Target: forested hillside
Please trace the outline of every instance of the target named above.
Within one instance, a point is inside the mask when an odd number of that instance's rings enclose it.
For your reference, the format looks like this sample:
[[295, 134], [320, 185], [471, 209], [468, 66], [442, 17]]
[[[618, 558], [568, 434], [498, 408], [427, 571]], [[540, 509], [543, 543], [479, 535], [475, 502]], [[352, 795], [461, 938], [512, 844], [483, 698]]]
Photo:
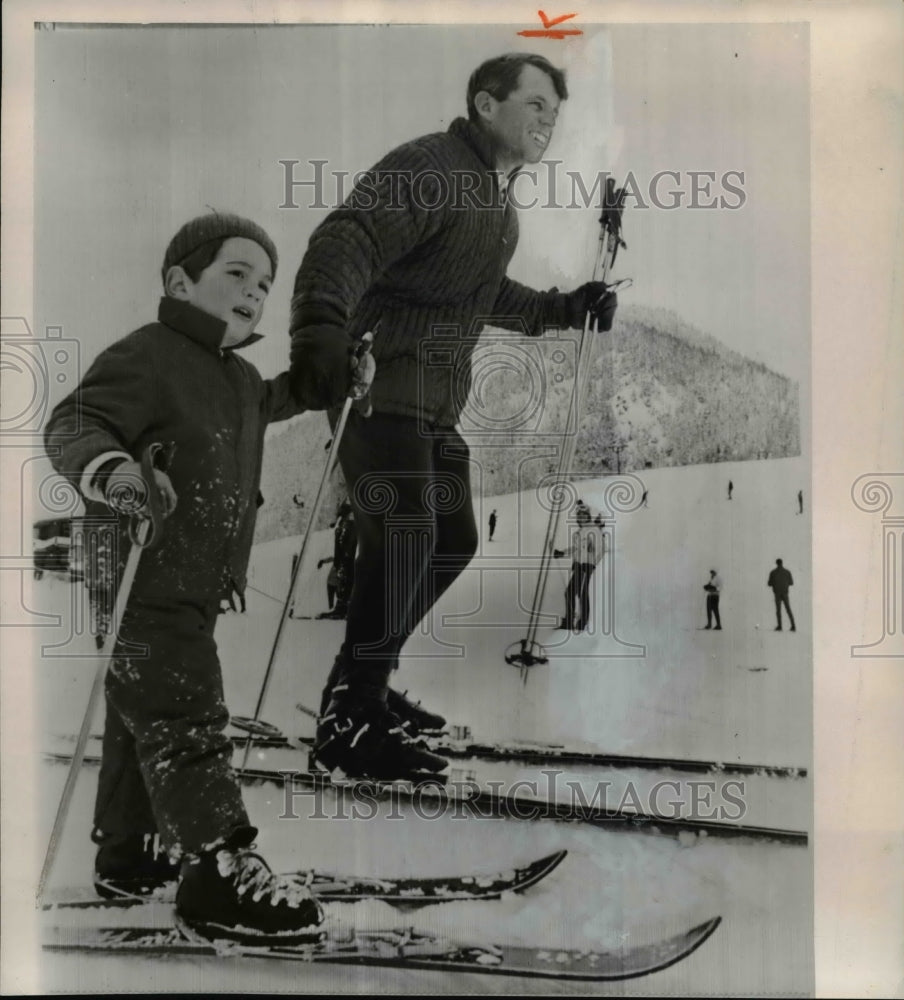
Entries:
[[[707, 463], [790, 457], [801, 453], [798, 384], [735, 352], [665, 310], [628, 306], [620, 308], [613, 331], [597, 337], [575, 453], [574, 472], [595, 474]], [[473, 451], [475, 488], [487, 496], [527, 489], [557, 467], [557, 452], [563, 427], [575, 428], [569, 412], [578, 334], [550, 335], [540, 341], [487, 329], [474, 356], [474, 384], [461, 425]], [[258, 542], [300, 532], [306, 524], [325, 459], [330, 434], [325, 415], [312, 412], [283, 425], [267, 439], [262, 489], [266, 502], [259, 515]], [[321, 527], [332, 521], [344, 488], [338, 472], [331, 483]]]

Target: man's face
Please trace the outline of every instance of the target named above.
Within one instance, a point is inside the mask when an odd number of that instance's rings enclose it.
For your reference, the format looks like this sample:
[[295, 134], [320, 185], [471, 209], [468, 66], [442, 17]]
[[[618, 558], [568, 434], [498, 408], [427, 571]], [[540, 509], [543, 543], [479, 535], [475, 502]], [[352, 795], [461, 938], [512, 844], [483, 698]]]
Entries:
[[541, 159], [552, 137], [560, 103], [552, 79], [541, 69], [529, 64], [522, 68], [518, 85], [502, 102], [491, 98], [481, 114], [497, 144], [499, 167], [503, 169], [525, 163], [536, 163]]
[[234, 236], [224, 242], [216, 258], [201, 274], [196, 283], [187, 280], [184, 298], [209, 314], [225, 321], [227, 325], [221, 347], [230, 347], [242, 342], [251, 334], [260, 318], [272, 281], [272, 266], [266, 251], [253, 240]]

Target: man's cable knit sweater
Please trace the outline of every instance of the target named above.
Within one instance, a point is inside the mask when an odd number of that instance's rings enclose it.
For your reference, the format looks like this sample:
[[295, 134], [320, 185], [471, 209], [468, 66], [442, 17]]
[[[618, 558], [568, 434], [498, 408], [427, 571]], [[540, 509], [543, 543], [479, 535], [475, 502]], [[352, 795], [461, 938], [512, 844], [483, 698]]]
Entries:
[[338, 403], [323, 369], [339, 369], [352, 342], [379, 325], [373, 351], [378, 368], [370, 395], [375, 411], [414, 417], [436, 426], [454, 426], [466, 402], [471, 382], [471, 357], [484, 324], [540, 335], [546, 325], [567, 326], [570, 313], [564, 293], [535, 291], [508, 278], [505, 272], [517, 245], [518, 225], [514, 208], [501, 192], [489, 139], [479, 127], [459, 117], [446, 132], [428, 135], [397, 147], [361, 178], [349, 198], [316, 228], [296, 276], [291, 313], [292, 369], [306, 396], [320, 394], [326, 406]]

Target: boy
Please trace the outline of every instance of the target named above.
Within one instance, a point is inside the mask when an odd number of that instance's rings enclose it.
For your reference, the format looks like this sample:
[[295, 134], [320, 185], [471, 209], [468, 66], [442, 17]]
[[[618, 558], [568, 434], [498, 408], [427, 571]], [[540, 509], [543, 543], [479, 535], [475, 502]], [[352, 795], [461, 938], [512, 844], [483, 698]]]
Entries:
[[[156, 484], [167, 516], [160, 545], [142, 554], [106, 682], [106, 722], [92, 838], [98, 845], [94, 882], [100, 895], [149, 892], [180, 874], [175, 913], [181, 925], [198, 934], [264, 944], [309, 938], [323, 918], [320, 906], [309, 892], [288, 878], [278, 876], [250, 849], [257, 830], [250, 824], [231, 765], [232, 744], [223, 732], [229, 719], [213, 633], [221, 598], [243, 593], [258, 504], [263, 440], [267, 424], [303, 412], [308, 401], [292, 388], [287, 373], [266, 381], [235, 350], [260, 338], [254, 333], [277, 268], [277, 252], [268, 235], [252, 221], [216, 212], [187, 222], [171, 241], [163, 259], [163, 293], [156, 322], [141, 327], [105, 350], [90, 368], [78, 389], [53, 410], [44, 439], [55, 468], [79, 486], [90, 512], [141, 476], [137, 458], [152, 441], [176, 444], [169, 472], [155, 471]], [[373, 375], [372, 359], [360, 364], [351, 358], [347, 384], [364, 393]], [[121, 531], [120, 572], [128, 546]]]

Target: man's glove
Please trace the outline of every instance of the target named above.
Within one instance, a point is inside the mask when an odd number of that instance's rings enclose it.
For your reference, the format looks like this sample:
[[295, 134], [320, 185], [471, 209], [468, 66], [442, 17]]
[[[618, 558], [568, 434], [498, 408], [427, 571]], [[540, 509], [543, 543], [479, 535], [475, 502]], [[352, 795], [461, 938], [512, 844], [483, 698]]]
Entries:
[[592, 322], [596, 322], [599, 331], [605, 332], [611, 330], [617, 305], [617, 294], [613, 291], [609, 291], [605, 282], [589, 282], [569, 294], [570, 324], [573, 329], [583, 329], [586, 313], [590, 313]]
[[555, 549], [554, 550], [553, 554], [555, 558], [560, 558], [564, 557], [565, 553], [563, 550]]
[[327, 409], [340, 405], [348, 394], [352, 384], [352, 365], [355, 343], [341, 327], [331, 324], [320, 324], [305, 327], [295, 332], [292, 337], [290, 375], [293, 394], [300, 404], [310, 409]]

